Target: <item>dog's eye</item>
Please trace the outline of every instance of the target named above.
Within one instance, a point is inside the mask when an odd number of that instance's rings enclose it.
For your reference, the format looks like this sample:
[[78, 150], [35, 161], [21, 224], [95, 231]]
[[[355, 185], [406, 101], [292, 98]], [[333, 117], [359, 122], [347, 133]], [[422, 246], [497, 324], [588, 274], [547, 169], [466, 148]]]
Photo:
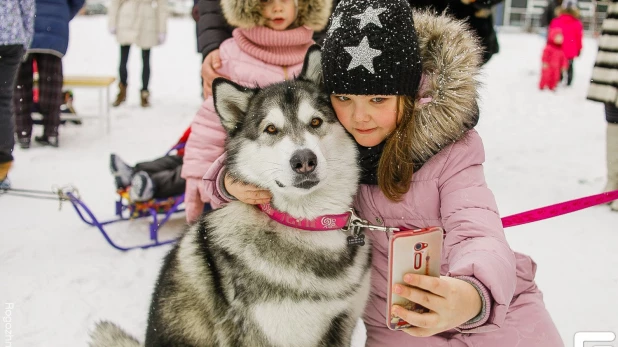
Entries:
[[270, 125], [263, 131], [269, 134], [273, 135], [278, 133], [278, 129], [273, 125], [272, 124]]
[[310, 123], [313, 128], [317, 128], [321, 126], [323, 122], [323, 120], [319, 118], [313, 118]]

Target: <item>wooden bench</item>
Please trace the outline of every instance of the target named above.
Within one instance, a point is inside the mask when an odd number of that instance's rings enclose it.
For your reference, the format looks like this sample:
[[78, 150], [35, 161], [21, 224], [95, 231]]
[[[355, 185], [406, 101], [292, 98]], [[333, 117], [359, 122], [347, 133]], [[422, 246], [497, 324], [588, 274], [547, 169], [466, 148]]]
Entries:
[[[115, 82], [116, 78], [112, 76], [95, 76], [73, 75], [64, 75], [63, 88], [91, 88], [99, 90], [99, 112], [97, 116], [101, 121], [105, 128], [106, 133], [109, 133], [110, 129], [110, 93], [109, 86]], [[62, 114], [61, 116], [63, 120], [80, 120], [83, 118], [88, 118], [92, 116]], [[34, 74], [34, 80], [35, 86], [38, 82], [39, 74]]]

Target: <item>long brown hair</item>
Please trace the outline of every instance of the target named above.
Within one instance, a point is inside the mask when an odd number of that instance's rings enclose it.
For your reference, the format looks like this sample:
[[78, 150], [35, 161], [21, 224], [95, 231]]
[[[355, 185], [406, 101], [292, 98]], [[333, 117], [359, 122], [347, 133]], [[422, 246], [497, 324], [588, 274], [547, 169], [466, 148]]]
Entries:
[[414, 110], [414, 98], [407, 96], [398, 96], [397, 109], [398, 119], [396, 129], [387, 137], [383, 151], [378, 166], [378, 185], [383, 194], [391, 201], [400, 201], [403, 195], [408, 192], [414, 171], [414, 167], [411, 142], [411, 137], [414, 132], [414, 119], [415, 115]]

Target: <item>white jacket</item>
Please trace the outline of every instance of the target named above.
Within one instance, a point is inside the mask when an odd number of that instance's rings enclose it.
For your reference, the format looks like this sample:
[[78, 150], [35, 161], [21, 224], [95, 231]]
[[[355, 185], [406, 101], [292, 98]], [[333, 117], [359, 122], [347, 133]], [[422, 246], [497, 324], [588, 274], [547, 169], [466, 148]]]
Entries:
[[159, 44], [159, 34], [166, 34], [166, 24], [168, 13], [167, 4], [167, 0], [112, 0], [108, 11], [109, 29], [116, 32], [117, 41], [122, 45], [127, 45], [134, 44], [143, 49], [148, 49]]

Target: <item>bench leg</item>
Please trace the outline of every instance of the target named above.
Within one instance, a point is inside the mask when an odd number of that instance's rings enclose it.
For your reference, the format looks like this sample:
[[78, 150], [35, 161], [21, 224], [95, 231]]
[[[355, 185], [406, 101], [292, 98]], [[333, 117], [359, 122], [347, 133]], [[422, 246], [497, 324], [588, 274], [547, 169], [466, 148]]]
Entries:
[[111, 125], [110, 106], [110, 90], [109, 86], [105, 88], [106, 98], [105, 108], [106, 126], [106, 133], [110, 134], [109, 133], [111, 129]]

